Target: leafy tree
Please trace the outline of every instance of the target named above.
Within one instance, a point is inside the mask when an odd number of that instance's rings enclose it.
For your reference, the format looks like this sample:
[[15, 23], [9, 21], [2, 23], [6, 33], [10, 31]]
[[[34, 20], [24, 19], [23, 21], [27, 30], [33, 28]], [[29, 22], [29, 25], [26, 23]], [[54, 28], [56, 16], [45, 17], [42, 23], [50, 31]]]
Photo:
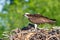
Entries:
[[[59, 18], [60, 18], [60, 0], [10, 0], [10, 4], [7, 4], [7, 0], [6, 1], [5, 5], [3, 10], [2, 13], [0, 13], [0, 16], [2, 19], [3, 20], [6, 21], [4, 22], [5, 24], [4, 26], [3, 25], [0, 27], [1, 28], [0, 30], [2, 31], [5, 31], [5, 30], [11, 30], [18, 27], [21, 28], [25, 26], [28, 25], [29, 22], [26, 17], [23, 16], [27, 12], [31, 13], [31, 14], [39, 13], [47, 17], [52, 18], [52, 19], [56, 19], [57, 22], [56, 22], [56, 25], [60, 25], [60, 19]], [[4, 13], [4, 12], [6, 12]], [[3, 26], [3, 28], [2, 27]], [[2, 30], [1, 29], [2, 29]], [[4, 29], [4, 30], [3, 30]], [[2, 32], [1, 32], [2, 33]]]

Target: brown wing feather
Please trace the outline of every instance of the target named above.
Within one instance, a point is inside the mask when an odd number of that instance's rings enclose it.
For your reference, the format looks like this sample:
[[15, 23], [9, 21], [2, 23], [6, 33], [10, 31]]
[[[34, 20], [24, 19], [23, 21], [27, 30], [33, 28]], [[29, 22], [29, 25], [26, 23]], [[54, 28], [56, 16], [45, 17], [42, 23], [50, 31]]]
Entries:
[[29, 20], [33, 23], [39, 24], [42, 23], [54, 23], [55, 21], [46, 17], [43, 16], [39, 14], [33, 14], [28, 16], [30, 17]]
[[49, 18], [44, 16], [40, 14], [35, 14], [32, 16], [37, 17], [41, 17], [49, 19]]
[[29, 20], [34, 23], [38, 24], [43, 23], [51, 23], [55, 22], [55, 21], [42, 17], [32, 17], [34, 18], [30, 18]]
[[48, 19], [50, 19], [40, 14], [31, 14], [26, 16], [30, 17], [34, 17], [38, 18], [39, 17], [43, 17]]

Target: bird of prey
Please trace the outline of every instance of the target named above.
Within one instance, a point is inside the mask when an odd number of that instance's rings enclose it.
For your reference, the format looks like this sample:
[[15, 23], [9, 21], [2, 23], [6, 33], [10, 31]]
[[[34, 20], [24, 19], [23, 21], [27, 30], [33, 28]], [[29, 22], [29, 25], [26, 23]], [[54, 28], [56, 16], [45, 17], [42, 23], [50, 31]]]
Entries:
[[54, 19], [50, 19], [46, 17], [42, 16], [44, 15], [38, 14], [33, 14], [25, 13], [24, 16], [28, 18], [30, 22], [31, 22], [35, 25], [35, 29], [37, 29], [37, 25], [40, 24], [42, 24], [47, 23], [52, 24], [56, 22]]

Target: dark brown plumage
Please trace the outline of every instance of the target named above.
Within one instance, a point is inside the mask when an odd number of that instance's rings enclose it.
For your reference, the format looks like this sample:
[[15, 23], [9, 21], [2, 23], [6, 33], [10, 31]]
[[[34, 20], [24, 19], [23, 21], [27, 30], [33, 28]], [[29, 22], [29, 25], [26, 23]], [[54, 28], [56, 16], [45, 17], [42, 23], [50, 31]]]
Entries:
[[56, 20], [55, 19], [51, 19], [41, 15], [42, 14], [32, 14], [26, 13], [25, 15], [32, 23], [37, 24], [42, 24], [47, 23], [52, 24], [56, 22]]
[[52, 24], [56, 22], [54, 19], [50, 19], [39, 14], [27, 14], [29, 20], [33, 23], [37, 24], [48, 23]]

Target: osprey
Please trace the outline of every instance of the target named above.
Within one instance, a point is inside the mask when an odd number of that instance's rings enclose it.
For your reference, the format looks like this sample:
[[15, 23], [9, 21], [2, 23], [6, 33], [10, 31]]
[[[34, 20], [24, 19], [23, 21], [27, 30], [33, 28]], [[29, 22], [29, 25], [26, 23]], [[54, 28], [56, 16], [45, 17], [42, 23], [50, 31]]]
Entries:
[[28, 18], [30, 22], [34, 23], [35, 27], [36, 30], [38, 24], [40, 24], [47, 23], [52, 24], [56, 22], [54, 19], [50, 19], [41, 15], [42, 14], [33, 14], [25, 13], [25, 15], [24, 16]]

